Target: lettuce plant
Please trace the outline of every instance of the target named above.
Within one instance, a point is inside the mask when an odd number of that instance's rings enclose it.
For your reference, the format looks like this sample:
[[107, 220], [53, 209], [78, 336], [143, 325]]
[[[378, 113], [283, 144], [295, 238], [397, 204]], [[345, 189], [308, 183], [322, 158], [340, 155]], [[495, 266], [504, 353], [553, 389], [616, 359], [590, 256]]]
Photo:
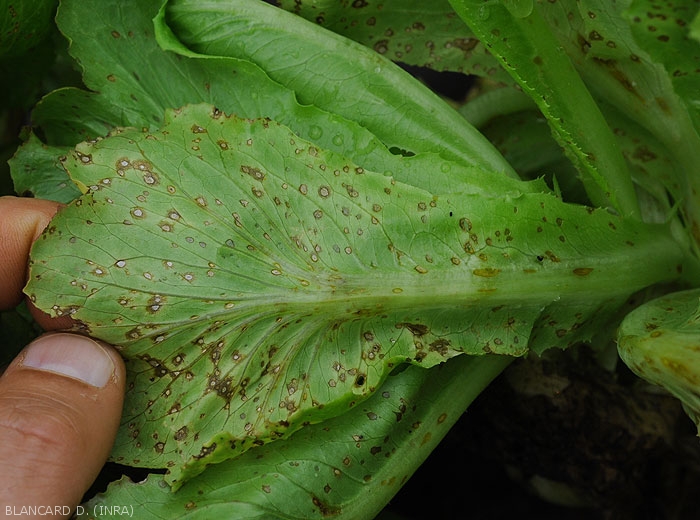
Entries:
[[[102, 505], [144, 504], [139, 517], [374, 518], [473, 400], [515, 358], [612, 338], [632, 295], [682, 289], [628, 313], [618, 330], [621, 358], [640, 375], [669, 388], [697, 417], [698, 267], [699, 218], [698, 54], [696, 2], [571, 0], [331, 1], [282, 0], [277, 7], [259, 0], [205, 1], [190, 0], [104, 2], [61, 0], [56, 22], [82, 72], [83, 87], [62, 87], [45, 96], [32, 111], [32, 131], [11, 162], [16, 191], [67, 203], [32, 249], [27, 295], [35, 305], [55, 316], [72, 316], [76, 329], [118, 346], [127, 363], [129, 382], [122, 426], [112, 455], [115, 462], [156, 471], [140, 484], [121, 479], [87, 505], [89, 514], [111, 512]], [[455, 107], [394, 63], [472, 74], [482, 79], [467, 103]]]

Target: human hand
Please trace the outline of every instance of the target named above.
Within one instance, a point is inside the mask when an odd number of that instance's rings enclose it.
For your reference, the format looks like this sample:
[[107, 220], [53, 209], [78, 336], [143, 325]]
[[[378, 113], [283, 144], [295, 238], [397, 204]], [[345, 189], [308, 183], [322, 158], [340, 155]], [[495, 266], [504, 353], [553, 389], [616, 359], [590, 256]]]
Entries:
[[[8, 367], [0, 379], [0, 517], [11, 517], [20, 512], [22, 507], [44, 507], [36, 511], [43, 517], [61, 518], [74, 509], [101, 469], [112, 447], [121, 416], [125, 376], [124, 365], [118, 353], [112, 348], [81, 335], [62, 333], [50, 333], [42, 336], [25, 348]], [[58, 209], [58, 204], [44, 200], [0, 197], [0, 310], [11, 309], [21, 301], [30, 247]], [[34, 309], [38, 322], [47, 330], [57, 330], [70, 324], [64, 320], [55, 320]]]

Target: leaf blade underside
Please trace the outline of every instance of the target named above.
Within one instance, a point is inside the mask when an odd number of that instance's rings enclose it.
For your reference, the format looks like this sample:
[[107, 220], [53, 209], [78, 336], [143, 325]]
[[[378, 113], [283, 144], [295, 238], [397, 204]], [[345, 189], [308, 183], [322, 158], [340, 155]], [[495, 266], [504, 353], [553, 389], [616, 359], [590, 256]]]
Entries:
[[374, 518], [449, 430], [471, 402], [512, 359], [504, 356], [463, 357], [429, 370], [412, 367], [389, 377], [380, 391], [348, 412], [319, 424], [308, 426], [287, 439], [251, 450], [237, 458], [209, 468], [173, 494], [157, 475], [151, 475], [145, 481], [134, 483], [126, 477], [111, 484], [106, 493], [98, 495], [86, 504], [82, 518], [105, 520], [118, 517], [121, 504], [140, 504], [139, 518], [146, 520], [184, 517], [195, 520], [234, 515], [239, 519], [262, 519], [279, 518], [305, 520], [333, 517], [342, 520]]
[[[37, 306], [55, 315], [72, 315], [80, 330], [121, 347], [130, 376], [124, 420], [113, 454], [117, 461], [149, 467], [169, 467], [169, 481], [176, 486], [209, 464], [230, 458], [256, 445], [289, 435], [306, 424], [338, 415], [373, 393], [396, 364], [407, 362], [429, 367], [460, 353], [518, 355], [588, 339], [597, 326], [591, 322], [610, 312], [636, 290], [656, 282], [675, 278], [682, 255], [664, 226], [635, 223], [598, 210], [563, 203], [550, 194], [529, 193], [530, 183], [522, 183], [523, 193], [489, 194], [490, 177], [472, 173], [473, 184], [456, 193], [450, 183], [432, 182], [433, 193], [366, 169], [304, 140], [273, 120], [230, 117], [206, 104], [169, 112], [159, 132], [120, 129], [107, 138], [81, 144], [62, 164], [86, 194], [59, 213], [32, 251], [30, 281], [25, 291]], [[420, 158], [394, 157], [397, 177], [414, 178], [426, 165]], [[643, 271], [627, 268], [645, 262]], [[652, 255], [660, 247], [666, 255]]]

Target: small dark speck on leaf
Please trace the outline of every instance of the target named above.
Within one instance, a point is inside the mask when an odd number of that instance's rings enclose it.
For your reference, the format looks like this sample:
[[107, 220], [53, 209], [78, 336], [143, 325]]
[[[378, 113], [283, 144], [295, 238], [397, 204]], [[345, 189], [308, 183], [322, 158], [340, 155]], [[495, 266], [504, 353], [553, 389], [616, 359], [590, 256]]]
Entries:
[[319, 509], [319, 511], [323, 517], [329, 517], [334, 516], [340, 513], [341, 509], [337, 507], [331, 505], [324, 502], [314, 495], [312, 495], [312, 501], [315, 506]]

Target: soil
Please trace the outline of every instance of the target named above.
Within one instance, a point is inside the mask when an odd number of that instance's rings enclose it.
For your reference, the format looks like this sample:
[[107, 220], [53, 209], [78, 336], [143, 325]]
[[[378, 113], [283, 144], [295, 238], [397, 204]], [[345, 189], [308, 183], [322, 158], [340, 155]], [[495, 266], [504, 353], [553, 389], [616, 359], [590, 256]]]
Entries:
[[574, 354], [555, 352], [543, 360], [535, 357], [515, 363], [477, 399], [444, 440], [393, 500], [380, 519], [466, 518], [473, 520], [516, 518], [560, 519], [671, 520], [697, 519], [700, 508], [700, 443], [695, 426], [685, 414], [676, 399], [638, 380], [621, 365], [611, 372], [599, 366], [586, 350]]

